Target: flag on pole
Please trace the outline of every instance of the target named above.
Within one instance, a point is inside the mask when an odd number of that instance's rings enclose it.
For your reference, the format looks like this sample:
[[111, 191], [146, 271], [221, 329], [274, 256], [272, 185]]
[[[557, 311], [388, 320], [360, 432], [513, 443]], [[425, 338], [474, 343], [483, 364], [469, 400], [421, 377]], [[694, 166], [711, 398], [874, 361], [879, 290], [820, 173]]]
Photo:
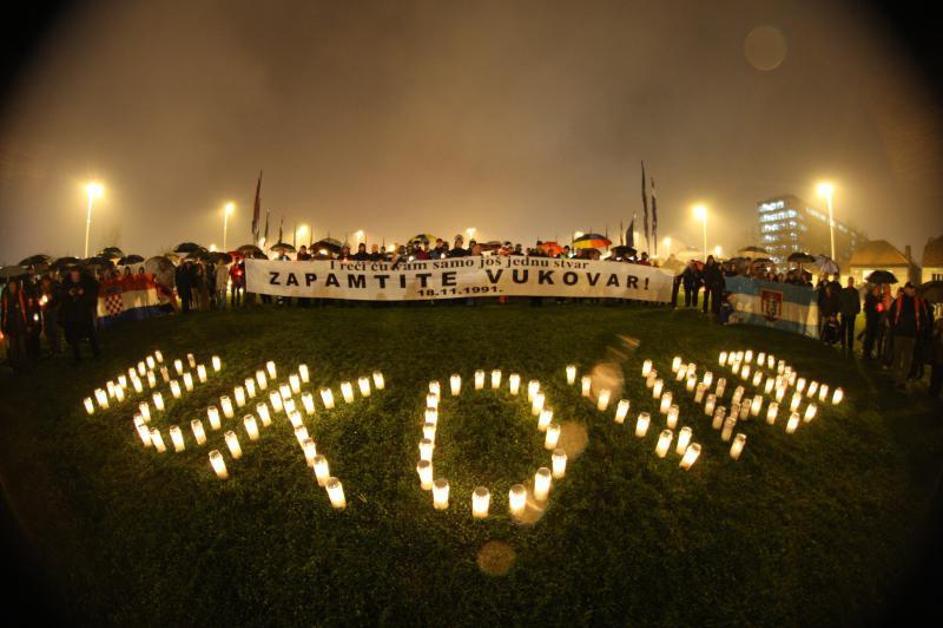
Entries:
[[263, 243], [268, 241], [269, 235], [269, 220], [270, 212], [266, 210], [266, 215], [264, 231], [264, 235], [262, 239]]
[[282, 216], [280, 219], [279, 232], [279, 236], [277, 242], [282, 244], [283, 240], [283, 225], [284, 219]]
[[649, 240], [649, 223], [648, 202], [648, 198], [646, 190], [646, 179], [644, 161], [642, 161], [641, 164], [642, 171], [641, 172], [641, 195], [643, 203], [643, 208], [644, 212], [643, 217], [643, 223], [644, 235], [646, 242], [646, 249], [650, 249]]
[[651, 181], [651, 190], [652, 212], [652, 238], [654, 245], [654, 254], [657, 255], [657, 226], [658, 222], [657, 209], [657, 203], [654, 179], [652, 176]]
[[253, 217], [251, 225], [251, 229], [254, 240], [258, 240], [259, 232], [259, 227], [261, 207], [261, 192], [262, 170], [260, 170], [260, 174], [257, 182], [257, 186], [254, 203], [253, 213]]
[[633, 214], [633, 218], [628, 228], [625, 233], [625, 238], [626, 246], [635, 249], [634, 238], [634, 225], [637, 215], [638, 214]]

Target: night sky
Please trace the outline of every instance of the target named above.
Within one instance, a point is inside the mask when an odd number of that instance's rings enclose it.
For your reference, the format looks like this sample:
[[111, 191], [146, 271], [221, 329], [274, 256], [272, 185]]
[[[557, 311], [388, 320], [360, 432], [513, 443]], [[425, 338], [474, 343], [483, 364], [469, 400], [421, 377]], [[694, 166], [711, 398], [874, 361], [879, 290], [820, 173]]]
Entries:
[[568, 239], [573, 230], [616, 231], [637, 212], [641, 223], [640, 159], [656, 179], [660, 213], [659, 234], [700, 247], [700, 225], [691, 217], [690, 204], [701, 200], [711, 207], [709, 245], [721, 244], [727, 252], [755, 241], [755, 201], [789, 192], [816, 202], [815, 183], [827, 177], [836, 183], [836, 217], [900, 247], [911, 243], [918, 258], [928, 236], [943, 234], [943, 137], [939, 101], [877, 15], [849, 3], [749, 2], [435, 2], [357, 3], [214, 1], [183, 2], [103, 2], [75, 4], [33, 48], [0, 108], [0, 263], [13, 263], [31, 253], [81, 254], [85, 220], [84, 180], [99, 178], [108, 189], [92, 220], [92, 249], [115, 244], [127, 251], [153, 255], [183, 240], [222, 245], [222, 203], [233, 199], [238, 207], [230, 226], [230, 248], [248, 242], [252, 199], [259, 170], [264, 168], [263, 207], [272, 211], [272, 242], [284, 216], [286, 235], [297, 223], [309, 224], [316, 238], [365, 230], [369, 241], [401, 242], [419, 231], [447, 237], [476, 226], [479, 239]]

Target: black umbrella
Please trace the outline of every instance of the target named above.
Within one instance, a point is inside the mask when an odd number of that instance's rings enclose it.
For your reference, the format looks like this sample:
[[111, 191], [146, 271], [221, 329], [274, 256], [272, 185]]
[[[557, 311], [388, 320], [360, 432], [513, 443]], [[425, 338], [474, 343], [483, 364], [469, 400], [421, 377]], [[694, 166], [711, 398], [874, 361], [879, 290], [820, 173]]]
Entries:
[[112, 268], [114, 267], [112, 260], [101, 256], [94, 256], [82, 260], [81, 264], [87, 267]]
[[174, 252], [177, 253], [190, 253], [199, 250], [203, 247], [193, 242], [182, 242], [175, 247]]
[[770, 266], [776, 264], [769, 258], [758, 258], [753, 260], [752, 261], [752, 265], [763, 265]]
[[244, 256], [247, 256], [251, 253], [260, 253], [264, 254], [264, 251], [256, 245], [250, 244], [239, 246], [236, 250], [238, 253]]
[[27, 267], [32, 266], [36, 266], [48, 263], [51, 259], [50, 255], [41, 254], [37, 254], [24, 259], [18, 263], [20, 264], [18, 265]]
[[246, 258], [251, 259], [257, 259], [266, 260], [270, 258], [263, 252], [261, 251], [255, 251], [245, 255]]
[[610, 258], [611, 257], [624, 258], [634, 257], [637, 253], [636, 249], [625, 245], [621, 245], [614, 247], [610, 250], [611, 254]]
[[9, 279], [21, 276], [28, 274], [28, 269], [18, 265], [12, 266], [7, 266], [0, 269], [0, 278], [5, 279]]
[[198, 249], [188, 252], [184, 259], [197, 260], [206, 260], [210, 254], [210, 251], [200, 246]]
[[813, 263], [816, 261], [815, 257], [800, 251], [798, 251], [793, 253], [788, 256], [787, 261], [791, 263], [802, 264]]
[[145, 261], [143, 257], [135, 254], [131, 254], [121, 258], [118, 262], [119, 265], [128, 265], [137, 264], [141, 263]]
[[894, 274], [885, 270], [876, 270], [870, 273], [866, 279], [867, 282], [875, 284], [891, 284], [898, 283], [898, 280]]
[[920, 287], [919, 292], [920, 296], [928, 302], [937, 303], [943, 303], [943, 281], [939, 280], [934, 280], [923, 283]]
[[764, 249], [760, 247], [754, 246], [747, 246], [737, 251], [737, 253], [743, 255], [748, 253], [751, 258], [753, 253], [760, 255], [765, 256], [769, 253]]
[[232, 263], [233, 259], [231, 255], [227, 253], [223, 252], [212, 252], [207, 255], [206, 259], [213, 263], [219, 263], [221, 262], [228, 265], [228, 264]]
[[113, 246], [111, 247], [107, 247], [101, 250], [101, 252], [97, 255], [100, 257], [117, 259], [122, 257], [125, 255], [120, 248]]
[[74, 257], [68, 256], [64, 256], [66, 257], [61, 257], [55, 260], [50, 266], [53, 270], [62, 270], [71, 267], [78, 266], [83, 262], [79, 259]]
[[282, 242], [278, 242], [269, 248], [271, 251], [275, 251], [280, 253], [293, 252], [295, 251], [295, 247], [290, 244]]
[[320, 251], [323, 250], [334, 253], [338, 253], [342, 249], [342, 244], [338, 241], [332, 238], [326, 238], [312, 244], [310, 248]]

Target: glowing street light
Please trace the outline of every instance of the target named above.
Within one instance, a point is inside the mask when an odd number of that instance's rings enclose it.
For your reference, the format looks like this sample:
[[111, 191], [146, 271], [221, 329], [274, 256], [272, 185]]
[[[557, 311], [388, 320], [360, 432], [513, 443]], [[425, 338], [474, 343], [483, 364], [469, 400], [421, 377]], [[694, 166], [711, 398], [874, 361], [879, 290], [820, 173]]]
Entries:
[[297, 240], [304, 244], [309, 231], [309, 228], [307, 224], [302, 224], [297, 227], [295, 236]]
[[663, 240], [663, 245], [667, 251], [665, 255], [670, 257], [671, 253], [672, 238], [670, 236], [666, 236]]
[[818, 195], [826, 199], [828, 216], [828, 221], [830, 241], [830, 255], [833, 261], [835, 257], [834, 224], [833, 213], [833, 200], [834, 186], [829, 182], [820, 182], [817, 187], [817, 191]]
[[467, 239], [470, 241], [470, 240], [474, 239], [477, 229], [474, 227], [468, 227], [466, 230]]
[[104, 193], [104, 188], [102, 184], [96, 181], [88, 181], [85, 186], [87, 197], [87, 213], [85, 239], [84, 252], [84, 257], [87, 258], [89, 254], [89, 243], [91, 219], [94, 200], [102, 197]]
[[708, 255], [707, 234], [708, 208], [703, 204], [696, 204], [693, 208], [693, 212], [696, 219], [701, 221], [703, 226], [703, 245], [704, 257], [706, 261]]
[[228, 202], [224, 205], [223, 212], [224, 216], [223, 227], [223, 251], [228, 251], [227, 241], [228, 233], [228, 225], [229, 217], [234, 213], [235, 205], [233, 202]]

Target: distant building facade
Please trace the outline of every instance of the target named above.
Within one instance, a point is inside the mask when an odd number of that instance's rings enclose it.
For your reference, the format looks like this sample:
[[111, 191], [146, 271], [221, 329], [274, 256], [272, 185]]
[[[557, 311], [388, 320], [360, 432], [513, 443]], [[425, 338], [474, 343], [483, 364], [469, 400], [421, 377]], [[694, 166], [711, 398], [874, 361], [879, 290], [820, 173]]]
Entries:
[[943, 280], [943, 236], [929, 239], [924, 249], [922, 261], [922, 281], [926, 282], [935, 280], [939, 281]]
[[904, 252], [902, 252], [885, 240], [876, 240], [862, 243], [854, 253], [848, 265], [848, 273], [855, 278], [858, 283], [864, 283], [873, 270], [884, 270], [892, 272], [901, 284], [907, 282], [919, 283], [921, 270], [913, 260], [910, 246], [906, 246]]
[[[794, 195], [783, 195], [758, 202], [757, 207], [760, 241], [761, 246], [767, 250], [771, 258], [778, 263], [784, 262], [792, 252], [800, 251], [815, 255], [819, 254], [830, 255], [830, 240], [827, 211], [816, 208]], [[836, 220], [834, 224], [835, 248], [836, 261], [841, 265], [847, 264], [856, 248], [867, 239], [863, 234]]]

